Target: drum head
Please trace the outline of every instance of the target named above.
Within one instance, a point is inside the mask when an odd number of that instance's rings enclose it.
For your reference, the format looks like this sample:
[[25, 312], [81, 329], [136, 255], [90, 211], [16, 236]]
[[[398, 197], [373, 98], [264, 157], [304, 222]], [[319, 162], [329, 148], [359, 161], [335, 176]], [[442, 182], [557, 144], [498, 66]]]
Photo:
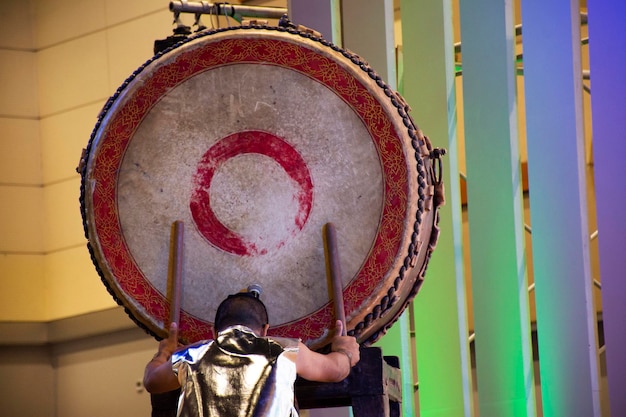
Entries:
[[259, 283], [270, 317], [271, 335], [298, 337], [315, 349], [327, 343], [333, 318], [326, 275], [322, 228], [329, 221], [336, 226], [348, 331], [364, 344], [374, 341], [390, 326], [419, 288], [433, 245], [431, 240], [437, 214], [430, 203], [433, 188], [428, 143], [407, 114], [400, 98], [360, 58], [329, 43], [294, 30], [260, 27], [203, 32], [151, 59], [128, 79], [104, 108], [90, 140], [82, 170], [81, 208], [92, 258], [106, 286], [136, 322], [157, 337], [165, 337], [169, 308], [167, 299], [171, 225], [177, 220], [185, 223], [180, 331], [182, 341], [191, 342], [212, 337], [212, 324], [218, 303], [229, 294]]

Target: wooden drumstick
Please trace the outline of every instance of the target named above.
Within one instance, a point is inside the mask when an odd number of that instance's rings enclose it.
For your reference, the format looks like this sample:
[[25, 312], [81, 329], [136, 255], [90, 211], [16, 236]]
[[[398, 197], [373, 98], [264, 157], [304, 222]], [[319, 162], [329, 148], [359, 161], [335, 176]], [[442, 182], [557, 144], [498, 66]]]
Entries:
[[170, 312], [169, 317], [170, 323], [175, 322], [179, 325], [180, 315], [180, 310], [182, 278], [183, 250], [184, 224], [182, 221], [175, 221], [172, 226], [170, 245], [171, 250], [170, 255]]
[[329, 281], [335, 316], [335, 320], [341, 320], [343, 327], [342, 335], [346, 336], [346, 323], [343, 296], [343, 286], [341, 278], [341, 271], [339, 259], [335, 226], [331, 223], [326, 223], [323, 227], [323, 233], [325, 253], [327, 269], [327, 274], [330, 278]]

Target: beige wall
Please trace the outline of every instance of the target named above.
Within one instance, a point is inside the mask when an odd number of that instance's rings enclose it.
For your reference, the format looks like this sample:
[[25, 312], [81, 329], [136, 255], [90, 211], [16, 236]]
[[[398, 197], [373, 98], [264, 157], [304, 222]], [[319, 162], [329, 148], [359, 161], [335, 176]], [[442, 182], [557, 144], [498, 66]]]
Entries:
[[50, 321], [114, 307], [115, 303], [101, 283], [86, 249], [79, 207], [80, 176], [75, 171], [82, 150], [87, 144], [100, 109], [107, 99], [136, 68], [151, 57], [154, 40], [170, 35], [171, 15], [167, 9], [167, 2], [151, 0], [128, 1], [114, 0], [38, 0], [14, 2], [2, 0], [0, 4], [0, 13], [8, 24], [0, 26], [0, 132], [0, 289], [0, 321]]
[[97, 274], [87, 251], [79, 207], [80, 176], [75, 172], [82, 150], [87, 144], [101, 107], [122, 82], [140, 65], [152, 56], [153, 41], [171, 35], [171, 18], [166, 1], [148, 0], [30, 0], [18, 1], [0, 0], [0, 15], [4, 21], [0, 28], [0, 378], [5, 382], [0, 392], [0, 414], [7, 417], [40, 416], [132, 416], [149, 415], [149, 396], [135, 385], [142, 375], [144, 365], [154, 352], [157, 343], [133, 324], [109, 295]]
[[30, 320], [42, 318], [45, 314], [45, 304], [42, 290], [32, 292], [32, 288], [43, 287], [43, 219], [37, 211], [43, 204], [41, 157], [39, 134], [36, 55], [28, 2], [12, 2], [2, 1], [0, 5], [0, 13], [9, 24], [0, 26], [0, 124], [0, 232], [0, 318], [5, 319], [17, 319]]
[[58, 416], [69, 417], [137, 417], [150, 415], [150, 397], [141, 384], [144, 364], [155, 352], [156, 343], [146, 337], [141, 330], [134, 328], [112, 334], [93, 337], [56, 345], [52, 352], [56, 373], [56, 411]]

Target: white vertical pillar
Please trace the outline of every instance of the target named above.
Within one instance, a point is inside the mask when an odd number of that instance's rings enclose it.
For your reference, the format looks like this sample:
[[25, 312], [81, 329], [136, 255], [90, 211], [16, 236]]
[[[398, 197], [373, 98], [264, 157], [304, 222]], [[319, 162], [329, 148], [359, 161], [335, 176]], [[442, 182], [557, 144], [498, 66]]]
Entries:
[[594, 174], [595, 183], [601, 281], [602, 285], [602, 310], [610, 410], [611, 416], [626, 416], [626, 354], [626, 283], [624, 279], [626, 268], [626, 257], [623, 252], [626, 247], [626, 222], [623, 217], [626, 204], [626, 164], [623, 159], [626, 154], [626, 130], [623, 125], [626, 118], [626, 108], [623, 103], [626, 92], [626, 32], [623, 27], [626, 16], [626, 1], [588, 0], [589, 44], [590, 59]]
[[318, 0], [312, 1], [308, 0], [288, 0], [288, 14], [291, 21], [297, 25], [302, 25], [321, 33], [323, 37], [337, 45], [341, 46], [341, 29], [340, 0]]
[[581, 65], [579, 0], [564, 1], [528, 2], [522, 6], [525, 92], [531, 221], [532, 229], [533, 257], [543, 414], [547, 417], [587, 417], [600, 415], [598, 384], [596, 321], [593, 304], [587, 212], [582, 101], [582, 70]]
[[513, 2], [505, 0], [460, 1], [465, 137], [469, 231], [478, 397], [480, 415], [484, 417], [534, 416], [536, 412], [524, 240], [521, 172], [517, 125], [514, 12]]
[[392, 0], [342, 0], [342, 26], [344, 47], [350, 50], [366, 60], [369, 64], [393, 90], [397, 88], [394, 31], [394, 12]]

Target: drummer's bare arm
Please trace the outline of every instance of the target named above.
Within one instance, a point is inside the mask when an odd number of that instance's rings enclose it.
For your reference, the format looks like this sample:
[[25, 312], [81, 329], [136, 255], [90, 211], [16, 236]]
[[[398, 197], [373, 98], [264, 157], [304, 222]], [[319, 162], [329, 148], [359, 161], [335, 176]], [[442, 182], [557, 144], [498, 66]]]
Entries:
[[305, 379], [312, 381], [327, 382], [338, 382], [343, 380], [350, 374], [351, 368], [357, 364], [360, 359], [359, 345], [354, 337], [348, 336], [340, 336], [343, 328], [341, 321], [336, 321], [335, 335], [332, 340], [331, 348], [331, 352], [327, 354], [323, 354], [310, 350], [307, 346], [300, 342], [299, 350], [296, 361], [296, 367], [298, 375]]
[[160, 342], [157, 354], [153, 358], [146, 366], [145, 370], [143, 383], [147, 391], [151, 393], [161, 393], [174, 390], [180, 387], [178, 379], [172, 368], [171, 357], [172, 353], [180, 346], [178, 344], [177, 327], [176, 323], [172, 323], [168, 337]]

